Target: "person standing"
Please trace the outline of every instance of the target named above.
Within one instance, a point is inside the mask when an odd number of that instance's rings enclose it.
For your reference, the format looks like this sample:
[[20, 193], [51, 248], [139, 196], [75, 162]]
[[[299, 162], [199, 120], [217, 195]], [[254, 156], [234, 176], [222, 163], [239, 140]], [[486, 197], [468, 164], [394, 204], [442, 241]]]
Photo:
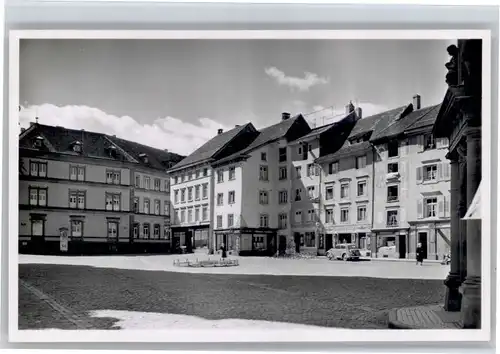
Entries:
[[226, 244], [222, 243], [220, 248], [221, 252], [221, 256], [224, 261], [227, 257], [227, 255], [225, 245]]
[[423, 265], [424, 253], [424, 249], [423, 251], [422, 244], [420, 243], [417, 244], [416, 253], [416, 257], [417, 263], [416, 261], [417, 266], [420, 262], [420, 265]]

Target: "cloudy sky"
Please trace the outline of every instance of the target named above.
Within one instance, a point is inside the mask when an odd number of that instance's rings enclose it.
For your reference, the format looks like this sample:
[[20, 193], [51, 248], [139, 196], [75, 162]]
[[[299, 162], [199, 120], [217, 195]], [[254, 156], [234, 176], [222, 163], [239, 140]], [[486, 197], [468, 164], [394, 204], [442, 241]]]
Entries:
[[317, 112], [306, 117], [313, 127], [336, 120], [350, 100], [362, 108], [364, 117], [411, 102], [413, 94], [420, 93], [423, 106], [440, 103], [445, 93], [445, 64], [448, 60], [445, 41], [387, 40], [105, 40], [37, 40], [21, 40], [20, 63], [20, 84], [21, 124], [24, 128], [38, 115], [40, 123], [103, 132], [186, 155], [215, 135], [218, 128], [229, 129], [235, 125], [251, 121], [258, 128], [278, 122], [283, 110], [294, 114]]

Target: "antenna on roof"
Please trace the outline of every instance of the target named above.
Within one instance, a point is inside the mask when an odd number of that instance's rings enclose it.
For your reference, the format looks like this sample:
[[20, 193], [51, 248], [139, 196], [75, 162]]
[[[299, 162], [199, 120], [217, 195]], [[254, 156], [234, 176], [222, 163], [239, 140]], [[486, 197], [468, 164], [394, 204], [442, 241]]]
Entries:
[[36, 115], [35, 120], [38, 125], [38, 121], [39, 119]]

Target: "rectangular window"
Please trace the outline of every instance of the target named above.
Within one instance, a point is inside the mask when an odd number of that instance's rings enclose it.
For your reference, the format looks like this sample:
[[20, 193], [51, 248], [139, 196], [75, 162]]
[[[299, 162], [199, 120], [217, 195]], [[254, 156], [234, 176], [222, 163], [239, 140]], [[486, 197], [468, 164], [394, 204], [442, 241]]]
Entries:
[[424, 150], [429, 150], [436, 149], [436, 143], [433, 135], [432, 133], [430, 134], [425, 134], [424, 137]]
[[217, 228], [222, 228], [222, 224], [223, 220], [222, 217], [223, 219], [222, 215], [217, 215]]
[[167, 179], [165, 180], [164, 181], [164, 191], [168, 193], [170, 192], [170, 181], [171, 180]]
[[397, 157], [399, 154], [399, 142], [396, 140], [394, 140], [388, 143], [388, 156], [389, 158], [393, 157]]
[[288, 203], [288, 194], [286, 190], [282, 190], [284, 191], [279, 191], [279, 204], [284, 204]]
[[186, 178], [185, 174], [183, 173], [181, 176], [181, 182], [184, 182]]
[[164, 214], [165, 216], [169, 216], [170, 214], [170, 206], [169, 201], [165, 200], [167, 201], [164, 201]]
[[297, 166], [296, 168], [295, 166], [296, 177], [297, 179], [301, 178], [301, 166]]
[[47, 204], [47, 190], [46, 188], [42, 188], [30, 187], [30, 205], [42, 206], [46, 206]]
[[136, 175], [135, 178], [135, 186], [136, 188], [140, 188], [141, 186], [141, 182], [140, 184], [141, 180], [140, 175]]
[[191, 173], [192, 172], [188, 172], [188, 179], [189, 181], [193, 179], [194, 171]]
[[70, 172], [69, 179], [72, 180], [77, 180], [78, 171], [78, 167], [76, 166], [70, 166]]
[[154, 203], [154, 211], [155, 215], [160, 215], [160, 200], [155, 200]]
[[227, 223], [228, 228], [231, 227], [233, 227], [234, 223], [234, 215], [232, 214], [228, 214], [228, 225]]
[[267, 154], [266, 152], [262, 152], [261, 155], [261, 161], [262, 161], [266, 162], [267, 160]]
[[191, 223], [193, 222], [193, 210], [194, 209], [190, 208], [188, 210], [188, 222]]
[[179, 190], [174, 190], [174, 202], [176, 205], [179, 201]]
[[390, 202], [398, 201], [398, 196], [399, 198], [398, 191], [398, 186], [396, 185], [392, 186], [388, 186], [387, 189], [387, 201]]
[[349, 221], [349, 209], [345, 208], [342, 208], [341, 211], [340, 219], [341, 223], [348, 223]]
[[300, 188], [296, 189], [295, 197], [295, 201], [301, 201], [301, 198], [302, 190], [303, 189]]
[[217, 182], [220, 183], [224, 182], [224, 171], [222, 170], [218, 170], [217, 173]]
[[235, 202], [235, 191], [229, 191], [228, 196], [228, 203], [230, 204], [234, 204]]
[[235, 167], [230, 167], [229, 170], [229, 180], [234, 180], [235, 178]]
[[315, 197], [315, 188], [314, 186], [311, 186], [307, 187], [308, 196], [310, 199], [314, 199]]
[[326, 215], [325, 222], [328, 223], [333, 223], [333, 210], [332, 208], [328, 208], [327, 210], [326, 208]]
[[430, 165], [424, 166], [424, 181], [429, 181], [436, 180], [437, 178], [437, 165], [433, 164], [435, 165]]
[[45, 233], [44, 221], [40, 219], [32, 219], [31, 222], [31, 235], [34, 236], [44, 236]]
[[139, 224], [135, 223], [133, 226], [133, 237], [134, 239], [138, 239], [139, 237]]
[[133, 212], [135, 213], [139, 213], [139, 198], [137, 197], [136, 196], [133, 200]]
[[359, 206], [357, 209], [357, 221], [366, 221], [366, 206]]
[[425, 201], [425, 213], [426, 217], [436, 217], [437, 215], [437, 198], [427, 198]]
[[278, 222], [279, 220], [278, 227], [280, 229], [286, 229], [287, 227], [287, 214], [285, 213], [281, 213], [280, 215], [279, 213]]
[[265, 228], [269, 227], [269, 218], [267, 214], [261, 214], [260, 217], [260, 227], [264, 227]]
[[208, 220], [208, 206], [203, 206], [202, 209], [202, 220], [204, 221]]
[[83, 235], [83, 222], [80, 220], [71, 220], [71, 237], [82, 237]]
[[279, 180], [286, 180], [287, 178], [287, 167], [279, 167]]
[[114, 222], [108, 222], [107, 225], [107, 238], [111, 240], [117, 240], [118, 236], [118, 222], [112, 221]]
[[193, 188], [195, 188], [195, 200], [200, 200], [200, 185], [197, 185]]
[[160, 186], [161, 184], [160, 179], [156, 178], [154, 180], [154, 190], [156, 191], [160, 191]]
[[334, 197], [334, 189], [333, 185], [329, 185], [331, 186], [326, 186], [325, 191], [325, 199], [328, 200], [332, 200]]
[[85, 192], [81, 191], [70, 191], [69, 200], [69, 207], [72, 208], [85, 209]]
[[388, 166], [388, 173], [397, 173], [398, 171], [398, 163], [389, 163]]
[[200, 221], [200, 209], [198, 206], [195, 210], [195, 221], [198, 222]]
[[187, 210], [183, 209], [181, 211], [181, 223], [184, 223], [186, 220], [186, 211]]
[[307, 176], [309, 177], [314, 176], [315, 172], [314, 165], [312, 164], [308, 164], [307, 167]]
[[279, 148], [279, 162], [286, 162], [287, 160], [287, 148], [285, 147], [281, 148]]
[[186, 200], [186, 188], [182, 188], [184, 189], [181, 189], [181, 203], [184, 203]]
[[255, 250], [264, 250], [265, 248], [264, 241], [264, 237], [262, 236], [252, 236], [252, 249]]
[[366, 155], [362, 156], [360, 156], [356, 157], [356, 169], [361, 169], [366, 167]]
[[121, 175], [120, 171], [114, 171], [108, 170], [106, 173], [106, 183], [111, 184], [120, 184], [120, 179]]
[[315, 214], [315, 210], [314, 209], [310, 209], [309, 211], [308, 209], [308, 216], [307, 220], [308, 222], [312, 222], [316, 220]]
[[47, 175], [47, 163], [45, 162], [31, 161], [30, 164], [30, 174], [31, 176], [42, 177], [46, 177]]
[[143, 213], [148, 214], [150, 213], [150, 203], [149, 199], [144, 199], [143, 206]]
[[193, 187], [188, 187], [188, 200], [190, 203], [193, 199]]
[[143, 225], [143, 238], [148, 239], [150, 238], [150, 225], [146, 223], [144, 224]]
[[389, 227], [393, 227], [398, 226], [398, 211], [396, 210], [388, 210], [387, 213], [387, 226]]
[[365, 181], [359, 181], [357, 185], [357, 196], [366, 196], [367, 186], [367, 182]]
[[294, 219], [296, 223], [302, 223], [302, 211], [299, 210], [295, 212], [295, 217]]
[[200, 170], [196, 170], [195, 173], [195, 177], [197, 180], [200, 176]]
[[303, 144], [302, 155], [302, 160], [306, 160], [308, 159], [308, 155], [309, 147], [307, 143], [305, 143]]
[[223, 193], [218, 193], [217, 196], [217, 204], [218, 206], [222, 206], [223, 204]]
[[259, 176], [259, 180], [266, 181], [268, 181], [268, 167], [263, 165], [260, 166]]
[[156, 239], [160, 239], [160, 226], [159, 224], [155, 224], [154, 227], [153, 238]]
[[268, 192], [266, 191], [260, 191], [259, 194], [259, 203], [262, 204], [268, 204], [269, 200], [268, 199]]
[[305, 235], [305, 247], [315, 247], [315, 233], [313, 232], [306, 232]]
[[151, 189], [150, 178], [151, 177], [144, 177], [144, 188], [148, 190]]
[[337, 161], [330, 163], [328, 167], [328, 171], [329, 175], [335, 174], [338, 173], [338, 165], [339, 165], [338, 161]]
[[79, 166], [78, 169], [77, 180], [80, 181], [84, 181], [85, 179], [85, 167], [83, 167]]
[[202, 190], [202, 197], [203, 199], [207, 199], [208, 197], [208, 185], [206, 182], [204, 185], [203, 183]]
[[203, 170], [203, 176], [206, 177], [208, 176], [208, 170], [209, 169], [205, 168]]
[[348, 198], [349, 194], [349, 184], [347, 183], [343, 183], [345, 184], [341, 184], [341, 198], [343, 199]]

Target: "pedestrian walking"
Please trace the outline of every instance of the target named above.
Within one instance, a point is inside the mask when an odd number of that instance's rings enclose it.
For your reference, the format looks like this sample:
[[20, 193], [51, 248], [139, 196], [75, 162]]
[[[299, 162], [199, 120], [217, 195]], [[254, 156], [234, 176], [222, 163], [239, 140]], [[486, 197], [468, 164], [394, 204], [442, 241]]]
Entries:
[[227, 255], [225, 245], [226, 244], [222, 243], [220, 248], [221, 252], [222, 261], [223, 259], [224, 261], [226, 257], [227, 259]]
[[417, 266], [420, 262], [420, 265], [423, 265], [424, 253], [424, 249], [423, 251], [422, 244], [420, 243], [417, 244], [416, 253], [416, 257], [417, 263], [416, 261]]

